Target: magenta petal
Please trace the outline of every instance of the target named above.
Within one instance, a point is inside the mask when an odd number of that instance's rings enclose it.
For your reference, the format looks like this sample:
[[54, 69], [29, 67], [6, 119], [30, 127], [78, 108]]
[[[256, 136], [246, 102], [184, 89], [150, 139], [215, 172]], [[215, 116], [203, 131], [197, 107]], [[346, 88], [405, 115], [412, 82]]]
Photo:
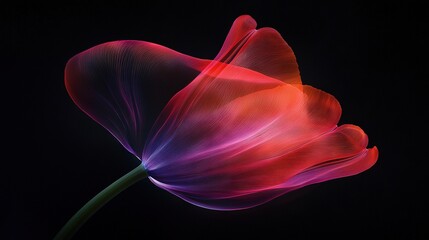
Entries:
[[184, 55], [162, 46], [148, 42], [138, 41], [116, 41], [99, 45], [83, 52], [70, 59], [66, 66], [65, 73], [65, 82], [67, 90], [74, 102], [86, 113], [103, 126], [117, 138], [125, 148], [135, 155], [140, 159], [142, 153], [147, 134], [160, 111], [173, 95], [192, 81], [207, 65], [208, 61], [199, 59]]

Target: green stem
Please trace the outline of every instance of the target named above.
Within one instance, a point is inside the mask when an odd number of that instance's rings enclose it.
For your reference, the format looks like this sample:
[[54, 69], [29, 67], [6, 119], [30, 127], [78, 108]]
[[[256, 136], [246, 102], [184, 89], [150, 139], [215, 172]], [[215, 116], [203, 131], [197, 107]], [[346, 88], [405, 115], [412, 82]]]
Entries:
[[105, 204], [121, 192], [140, 180], [146, 178], [147, 174], [142, 164], [137, 167], [114, 182], [99, 193], [83, 206], [64, 226], [58, 233], [53, 240], [61, 240], [70, 239], [77, 230], [99, 209]]

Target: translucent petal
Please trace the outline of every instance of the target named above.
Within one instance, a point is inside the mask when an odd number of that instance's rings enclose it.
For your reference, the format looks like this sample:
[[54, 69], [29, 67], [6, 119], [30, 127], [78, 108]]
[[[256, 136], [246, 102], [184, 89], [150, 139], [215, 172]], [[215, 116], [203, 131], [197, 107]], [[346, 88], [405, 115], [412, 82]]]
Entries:
[[[303, 170], [326, 160], [323, 155], [310, 160], [307, 164], [292, 168], [296, 163], [288, 154], [335, 129], [341, 113], [340, 105], [333, 96], [308, 86], [297, 87], [268, 77], [253, 71], [229, 65], [224, 67], [217, 77], [201, 75], [172, 99], [158, 121], [156, 133], [150, 137], [151, 141], [146, 147], [143, 162], [155, 184], [165, 188], [186, 199], [196, 198], [200, 199], [230, 198], [272, 188], [286, 181]], [[262, 198], [252, 204], [258, 204], [266, 200]]]
[[228, 35], [222, 48], [217, 56], [214, 60], [246, 68], [266, 75], [288, 83], [296, 84], [301, 83], [300, 75], [295, 55], [290, 47], [276, 30], [271, 28], [264, 28], [256, 30], [256, 23], [254, 19], [247, 15], [243, 15], [236, 19]]
[[[326, 132], [320, 135], [304, 133], [309, 129], [316, 129], [310, 125], [318, 122], [303, 121], [307, 107], [303, 105], [301, 109], [290, 114], [277, 112], [278, 123], [268, 121], [275, 114], [277, 106], [272, 103], [280, 103], [281, 101], [272, 101], [268, 96], [261, 98], [254, 96], [248, 96], [252, 99], [266, 99], [265, 103], [248, 102], [249, 106], [255, 106], [254, 110], [250, 109], [241, 104], [242, 113], [221, 111], [218, 117], [224, 118], [220, 121], [215, 117], [212, 123], [208, 124], [214, 116], [210, 115], [200, 122], [193, 123], [194, 131], [189, 128], [182, 132], [187, 135], [181, 136], [181, 126], [177, 128], [178, 133], [169, 142], [151, 161], [148, 168], [156, 167], [149, 172], [152, 181], [157, 185], [196, 205], [212, 209], [232, 210], [250, 207], [261, 204], [289, 191], [314, 183], [356, 174], [365, 170], [374, 164], [377, 158], [376, 149], [367, 150], [367, 136], [359, 127], [352, 125], [344, 125]], [[287, 128], [289, 124], [296, 132], [291, 135]], [[154, 164], [156, 157], [160, 157], [160, 165]], [[240, 122], [240, 124], [231, 123], [229, 117]], [[301, 121], [308, 126], [308, 129], [300, 125]], [[263, 114], [264, 109], [274, 109]], [[276, 96], [275, 91], [266, 95]], [[266, 104], [270, 104], [270, 108], [265, 108]]]
[[109, 131], [132, 153], [140, 158], [146, 138], [147, 133], [161, 110], [173, 95], [188, 84], [206, 67], [209, 62], [181, 54], [165, 47], [156, 44], [140, 41], [117, 41], [99, 45], [83, 52], [70, 59], [66, 66], [65, 73], [65, 85], [71, 97], [80, 108]]
[[102, 44], [74, 56], [67, 64], [65, 72], [65, 82], [67, 90], [74, 101], [80, 108], [109, 131], [132, 153], [141, 159], [153, 183], [193, 204], [211, 209], [232, 210], [253, 207], [290, 191], [312, 184], [359, 173], [371, 167], [379, 157], [377, 148], [366, 149], [368, 142], [367, 136], [359, 127], [352, 125], [337, 126], [341, 113], [340, 104], [332, 95], [301, 83], [299, 71], [293, 51], [276, 30], [269, 28], [256, 29], [256, 23], [250, 16], [244, 15], [235, 21], [218, 55], [212, 60], [197, 59], [156, 44], [140, 41], [119, 41]]

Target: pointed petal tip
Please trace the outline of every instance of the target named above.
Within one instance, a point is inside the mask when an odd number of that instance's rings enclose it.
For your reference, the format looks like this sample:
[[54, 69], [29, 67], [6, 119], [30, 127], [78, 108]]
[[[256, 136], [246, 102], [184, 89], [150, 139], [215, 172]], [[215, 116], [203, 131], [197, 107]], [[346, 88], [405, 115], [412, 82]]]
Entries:
[[256, 20], [249, 15], [248, 14], [244, 14], [236, 18], [236, 19], [233, 24], [239, 24], [243, 26], [246, 26], [246, 28], [253, 29], [257, 27], [257, 23]]
[[379, 155], [379, 151], [377, 147], [378, 146], [373, 146], [373, 147], [368, 149], [369, 152], [368, 155], [371, 155], [372, 164], [369, 166], [371, 167], [378, 161]]
[[366, 149], [362, 155], [361, 156], [357, 156], [356, 159], [358, 159], [355, 163], [350, 166], [352, 166], [356, 168], [355, 172], [353, 171], [352, 170], [350, 176], [355, 175], [368, 170], [373, 167], [376, 163], [378, 159], [379, 153], [378, 149], [375, 145], [374, 147]]

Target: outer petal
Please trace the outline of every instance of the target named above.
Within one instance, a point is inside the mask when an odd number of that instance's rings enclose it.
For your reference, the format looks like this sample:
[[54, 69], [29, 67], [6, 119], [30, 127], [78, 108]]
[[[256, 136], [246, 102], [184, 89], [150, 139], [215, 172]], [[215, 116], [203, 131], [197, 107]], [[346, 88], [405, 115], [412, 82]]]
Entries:
[[139, 41], [116, 41], [99, 45], [83, 52], [70, 59], [66, 66], [65, 73], [65, 84], [68, 92], [75, 103], [85, 112], [109, 131], [132, 153], [140, 158], [147, 133], [155, 120], [153, 116], [157, 116], [172, 96], [192, 81], [207, 65], [208, 61], [199, 59], [184, 55], [162, 46], [147, 42]]
[[256, 29], [257, 24], [255, 20], [251, 17], [247, 15], [242, 15], [234, 21], [222, 47], [215, 59], [222, 62], [222, 59], [226, 59], [231, 56], [237, 46], [242, 46], [241, 43], [245, 41], [247, 37], [251, 35]]
[[[286, 183], [282, 185], [242, 194], [232, 195], [229, 197], [220, 198], [202, 197], [194, 192], [185, 191], [178, 189], [172, 189], [170, 185], [159, 182], [155, 179], [151, 178], [151, 181], [158, 186], [165, 189], [171, 193], [195, 205], [206, 208], [216, 210], [238, 210], [253, 207], [262, 204], [287, 193], [305, 186], [333, 179], [357, 174], [368, 169], [373, 165], [374, 165], [378, 157], [378, 150], [376, 147], [368, 149], [357, 155], [344, 160], [344, 164], [339, 164], [335, 166], [330, 166], [325, 169], [322, 167], [306, 171], [292, 178]], [[302, 184], [295, 184], [299, 182]]]
[[[286, 84], [256, 72], [228, 65], [222, 69], [217, 78], [210, 76], [200, 76], [171, 100], [163, 113], [152, 140], [147, 146], [143, 161], [154, 183], [192, 203], [209, 208], [222, 210], [245, 208], [260, 204], [291, 189], [306, 185], [282, 186], [289, 180], [312, 167], [340, 158], [353, 157], [366, 148], [366, 136], [361, 131], [354, 131], [354, 127], [343, 127], [334, 131], [342, 110], [335, 98], [328, 94], [308, 86], [301, 88]], [[302, 152], [297, 151], [307, 145], [313, 146]], [[337, 134], [326, 140], [322, 136], [331, 136], [333, 131]], [[294, 151], [300, 156], [301, 160], [294, 158]], [[239, 76], [234, 75], [237, 70], [241, 71]], [[305, 157], [311, 153], [315, 157]], [[225, 201], [232, 198], [238, 201]], [[231, 76], [237, 76], [233, 79], [227, 78]]]
[[[245, 15], [238, 18], [234, 23], [220, 52], [214, 61], [203, 60], [184, 55], [167, 48], [152, 43], [140, 41], [118, 41], [102, 44], [85, 51], [75, 56], [67, 63], [65, 73], [65, 82], [67, 90], [76, 104], [96, 121], [102, 125], [118, 139], [125, 148], [141, 159], [145, 141], [150, 128], [163, 107], [173, 95], [188, 84], [204, 70], [203, 79], [216, 78], [223, 70], [229, 64], [260, 72], [262, 74], [288, 82], [299, 83], [299, 73], [295, 58], [291, 49], [276, 31], [272, 29], [255, 30], [256, 22], [249, 16]], [[193, 95], [198, 95], [204, 83], [193, 89]], [[189, 102], [183, 101], [182, 105], [186, 106]], [[198, 100], [193, 97], [187, 99]]]
[[277, 31], [271, 28], [263, 28], [256, 31], [256, 23], [254, 19], [247, 15], [243, 15], [236, 19], [233, 24], [222, 48], [217, 56], [214, 60], [250, 69], [276, 79], [289, 83], [297, 84], [301, 82], [300, 75], [296, 58], [292, 50]]
[[[376, 147], [367, 151], [367, 136], [358, 126], [346, 125], [327, 131], [315, 131], [323, 120], [314, 121], [313, 103], [307, 104], [317, 91], [319, 95], [320, 108], [330, 108], [326, 104], [331, 96], [311, 88], [310, 93], [301, 93], [292, 87], [285, 85], [262, 91], [231, 101], [229, 110], [221, 110], [216, 114], [200, 115], [191, 123], [184, 121], [168, 141], [169, 143], [150, 157], [147, 163], [152, 182], [189, 202], [202, 207], [221, 210], [233, 210], [251, 207], [261, 204], [290, 191], [307, 185], [332, 179], [357, 174], [367, 169], [375, 163], [378, 153]], [[304, 104], [294, 109], [295, 104], [291, 98], [300, 98]], [[328, 115], [319, 115], [320, 118], [333, 119]], [[281, 111], [283, 106], [292, 111]], [[288, 95], [282, 91], [291, 91]], [[259, 94], [264, 95], [263, 99]]]

